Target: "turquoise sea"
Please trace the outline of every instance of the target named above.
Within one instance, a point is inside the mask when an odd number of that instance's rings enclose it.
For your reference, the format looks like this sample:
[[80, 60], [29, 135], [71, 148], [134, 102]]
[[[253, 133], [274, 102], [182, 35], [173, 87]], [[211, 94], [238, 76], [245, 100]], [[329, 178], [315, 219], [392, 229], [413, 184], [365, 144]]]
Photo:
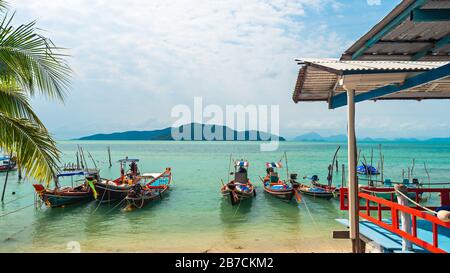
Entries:
[[[276, 152], [260, 152], [260, 142], [83, 142], [65, 141], [58, 144], [62, 152], [62, 162], [74, 162], [77, 144], [81, 144], [85, 151], [89, 151], [101, 169], [101, 176], [107, 178], [119, 177], [119, 167], [116, 161], [126, 156], [139, 158], [141, 172], [161, 172], [167, 167], [172, 167], [174, 178], [174, 186], [168, 196], [161, 201], [157, 201], [143, 209], [127, 212], [113, 205], [99, 205], [95, 202], [56, 209], [43, 208], [36, 210], [32, 206], [34, 197], [31, 179], [18, 181], [16, 172], [11, 173], [5, 197], [5, 202], [0, 208], [0, 252], [69, 252], [75, 241], [84, 252], [302, 252], [350, 252], [349, 240], [332, 240], [332, 230], [344, 230], [334, 219], [347, 217], [346, 212], [339, 211], [339, 200], [326, 201], [305, 197], [303, 204], [287, 203], [265, 194], [258, 176], [263, 176], [265, 172], [264, 162], [279, 160], [287, 152], [289, 170], [302, 176], [318, 174], [322, 181], [326, 181], [327, 167], [331, 162], [335, 150], [338, 145], [342, 146], [338, 159], [339, 165], [347, 163], [346, 143], [283, 142]], [[414, 177], [418, 177], [421, 182], [429, 183], [423, 165], [425, 161], [428, 165], [432, 183], [450, 182], [450, 143], [399, 143], [389, 142], [382, 145], [385, 162], [385, 176], [398, 182], [402, 177], [402, 169], [407, 170], [415, 159]], [[220, 194], [221, 179], [227, 180], [230, 153], [236, 159], [246, 159], [250, 161], [249, 176], [257, 187], [257, 197], [234, 208]], [[379, 158], [378, 143], [361, 143], [359, 147], [369, 162], [372, 147], [374, 151], [373, 165], [377, 166]], [[107, 149], [110, 145], [114, 166], [109, 169]], [[342, 176], [340, 172], [333, 179], [340, 185]], [[5, 173], [0, 175], [0, 185], [3, 189]], [[91, 168], [91, 160], [87, 158]]]

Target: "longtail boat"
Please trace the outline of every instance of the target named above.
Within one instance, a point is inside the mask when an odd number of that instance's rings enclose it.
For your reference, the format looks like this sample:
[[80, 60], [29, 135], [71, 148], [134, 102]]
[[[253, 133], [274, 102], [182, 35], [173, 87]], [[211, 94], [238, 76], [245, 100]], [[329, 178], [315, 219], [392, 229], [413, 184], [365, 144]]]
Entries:
[[334, 195], [332, 191], [321, 188], [313, 187], [304, 184], [300, 184], [300, 187], [297, 189], [303, 194], [317, 198], [327, 199], [328, 200], [334, 197]]
[[[50, 208], [61, 207], [68, 205], [94, 200], [97, 194], [94, 185], [99, 179], [99, 174], [98, 170], [92, 170], [88, 171], [84, 170], [73, 170], [59, 173], [54, 179], [55, 185], [55, 189], [50, 189], [48, 184], [46, 188], [41, 184], [34, 184], [33, 186], [36, 192], [43, 202]], [[60, 181], [63, 177], [72, 177], [72, 186], [61, 186]], [[77, 176], [84, 176], [83, 183], [77, 186], [73, 186], [73, 177]]]
[[[310, 180], [312, 186], [316, 188], [319, 188], [334, 193], [335, 196], [339, 196], [340, 192], [340, 187], [332, 186], [324, 184], [321, 184], [318, 176], [316, 175], [314, 175], [308, 179]], [[305, 177], [303, 178], [308, 178], [306, 177]]]
[[358, 166], [357, 169], [357, 173], [363, 175], [378, 175], [380, 174], [379, 170], [375, 167], [371, 165], [366, 165], [366, 164], [362, 162], [362, 165]]
[[155, 173], [143, 174], [141, 177], [143, 181], [149, 180], [151, 181], [143, 185], [140, 183], [134, 184], [125, 199], [127, 202], [127, 209], [140, 208], [144, 207], [148, 203], [156, 199], [162, 199], [163, 195], [169, 191], [172, 178], [171, 168], [167, 168], [163, 173]]
[[[98, 193], [98, 198], [96, 199], [102, 203], [106, 203], [124, 200], [133, 186], [134, 185], [140, 182], [141, 178], [139, 169], [137, 165], [138, 159], [131, 159], [127, 158], [119, 160], [120, 166], [120, 170], [121, 176], [114, 180], [102, 179], [94, 184], [95, 188]], [[125, 172], [125, 168], [128, 163], [130, 163], [129, 170]]]
[[298, 191], [300, 184], [295, 182], [296, 174], [291, 174], [291, 179], [289, 184], [284, 181], [280, 179], [277, 169], [282, 168], [282, 162], [276, 162], [278, 163], [271, 162], [273, 163], [266, 163], [266, 176], [262, 180], [265, 192], [273, 196], [286, 200], [290, 201], [295, 197], [296, 201], [299, 202], [302, 200]]
[[226, 184], [222, 185], [221, 190], [222, 195], [226, 197], [229, 196], [232, 205], [238, 204], [242, 200], [251, 198], [257, 195], [254, 186], [248, 178], [248, 169], [249, 165], [248, 161], [240, 160], [235, 162], [234, 166], [236, 171], [230, 175], [234, 175], [234, 179]]
[[17, 166], [16, 161], [14, 157], [6, 156], [2, 156], [4, 157], [0, 157], [0, 172], [2, 172], [13, 171], [17, 169]]
[[328, 167], [327, 184], [322, 184], [319, 179], [318, 175], [314, 175], [309, 178], [305, 176], [303, 179], [309, 179], [313, 187], [321, 189], [332, 192], [336, 197], [340, 195], [340, 186], [337, 187], [332, 185], [333, 184], [334, 172], [334, 168], [336, 168], [336, 172], [338, 172], [338, 168], [339, 168], [337, 159], [338, 153], [342, 147], [338, 146], [335, 152], [330, 165]]
[[298, 188], [299, 192], [305, 195], [311, 196], [317, 198], [321, 198], [329, 200], [330, 199], [334, 197], [334, 194], [332, 190], [324, 188], [313, 186], [309, 186], [305, 184], [300, 183], [300, 185]]

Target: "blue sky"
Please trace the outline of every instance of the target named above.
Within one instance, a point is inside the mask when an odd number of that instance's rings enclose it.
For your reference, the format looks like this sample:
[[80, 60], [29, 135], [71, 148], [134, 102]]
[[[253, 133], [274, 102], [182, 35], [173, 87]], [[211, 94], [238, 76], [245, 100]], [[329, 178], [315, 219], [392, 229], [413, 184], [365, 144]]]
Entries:
[[[33, 106], [56, 138], [67, 139], [94, 133], [162, 128], [169, 126], [176, 120], [170, 116], [172, 107], [179, 104], [193, 105], [193, 96], [202, 96], [205, 104], [216, 104], [222, 106], [229, 104], [280, 104], [280, 129], [283, 136], [293, 136], [313, 131], [326, 135], [346, 133], [346, 109], [328, 110], [326, 103], [310, 103], [294, 104], [291, 98], [298, 70], [294, 60], [298, 57], [339, 57], [341, 53], [389, 12], [400, 0], [276, 0], [272, 1], [256, 0], [175, 0], [129, 1], [117, 0], [10, 0], [10, 7], [17, 11], [15, 22], [22, 23], [37, 19], [39, 28], [59, 46], [67, 48], [74, 71], [73, 84], [65, 104], [38, 98], [33, 99]], [[424, 101], [420, 102], [366, 102], [357, 105], [357, 134], [362, 137], [409, 137], [450, 136], [450, 118], [447, 101]]]

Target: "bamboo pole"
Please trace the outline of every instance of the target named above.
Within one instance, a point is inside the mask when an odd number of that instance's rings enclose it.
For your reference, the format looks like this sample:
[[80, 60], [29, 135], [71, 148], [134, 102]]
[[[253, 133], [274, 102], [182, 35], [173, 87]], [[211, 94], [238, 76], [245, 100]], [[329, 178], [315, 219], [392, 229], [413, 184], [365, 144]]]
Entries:
[[112, 167], [112, 163], [111, 156], [110, 146], [108, 146], [108, 151], [109, 165], [110, 169]]
[[4, 183], [2, 195], [1, 200], [2, 204], [4, 201], [4, 197], [6, 189], [6, 187], [9, 175], [9, 168], [6, 173], [5, 181]]
[[22, 175], [22, 171], [21, 164], [18, 164], [18, 177], [19, 181], [23, 179]]
[[[9, 174], [10, 169], [8, 165], [8, 168], [6, 174], [5, 180], [2, 193], [1, 201], [3, 204], [4, 198], [5, 193], [8, 180]], [[12, 152], [9, 157], [9, 164], [8, 162], [9, 166], [11, 164]]]
[[77, 170], [81, 169], [80, 168], [80, 166], [79, 153], [77, 150], [76, 155], [77, 164], [76, 167], [77, 165]]

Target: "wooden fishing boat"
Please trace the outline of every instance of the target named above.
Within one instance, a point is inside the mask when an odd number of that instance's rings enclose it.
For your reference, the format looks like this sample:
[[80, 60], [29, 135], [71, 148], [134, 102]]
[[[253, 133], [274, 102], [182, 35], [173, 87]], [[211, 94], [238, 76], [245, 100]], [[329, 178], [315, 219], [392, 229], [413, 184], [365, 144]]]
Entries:
[[[405, 178], [402, 182], [397, 182], [395, 183], [390, 180], [392, 179], [385, 179], [382, 185], [375, 186], [371, 185], [365, 186], [360, 187], [360, 191], [372, 194], [378, 197], [396, 202], [397, 202], [397, 196], [394, 192], [394, 184], [400, 184], [400, 183], [404, 185], [408, 188], [416, 189], [420, 188], [419, 180], [415, 178], [411, 184], [410, 180]], [[406, 195], [411, 199], [415, 200], [419, 202], [423, 200], [423, 194], [418, 192], [417, 197], [415, 192], [408, 192]]]
[[[137, 163], [140, 159], [131, 159], [127, 158], [119, 160], [121, 176], [115, 180], [103, 179], [95, 183], [95, 188], [98, 193], [98, 197], [97, 200], [102, 203], [106, 203], [124, 200], [127, 196], [129, 192], [135, 184], [139, 183], [141, 179], [140, 172]], [[130, 163], [129, 170], [125, 173], [125, 168], [128, 163]]]
[[312, 186], [316, 188], [319, 188], [328, 191], [332, 192], [334, 195], [335, 196], [339, 196], [340, 192], [340, 187], [333, 186], [320, 183], [319, 178], [317, 175], [313, 175], [310, 179], [309, 177]]
[[224, 197], [229, 197], [232, 205], [238, 204], [243, 200], [252, 198], [252, 197], [256, 196], [256, 192], [254, 186], [248, 178], [248, 169], [249, 165], [248, 161], [241, 160], [239, 161], [235, 161], [235, 172], [230, 175], [234, 175], [234, 179], [228, 183], [221, 186], [221, 192]]
[[357, 173], [363, 175], [379, 175], [380, 173], [378, 169], [373, 166], [369, 165], [366, 165], [365, 163], [361, 163], [363, 164], [357, 167]]
[[334, 195], [332, 191], [321, 188], [316, 187], [312, 187], [304, 184], [300, 184], [298, 190], [303, 194], [317, 198], [327, 199], [328, 200], [332, 198], [333, 198]]
[[262, 180], [265, 192], [273, 196], [286, 200], [291, 201], [295, 197], [296, 201], [299, 202], [302, 200], [298, 191], [300, 184], [295, 182], [296, 176], [295, 174], [291, 174], [291, 179], [289, 184], [282, 180], [280, 178], [276, 169], [282, 168], [281, 162], [275, 163], [266, 163], [266, 176]]
[[127, 209], [139, 208], [143, 207], [150, 202], [156, 199], [161, 199], [169, 190], [172, 179], [171, 168], [167, 168], [163, 173], [158, 173], [144, 174], [141, 176], [143, 181], [150, 180], [150, 182], [142, 184], [140, 183], [134, 184], [125, 199], [127, 202]]
[[[41, 184], [34, 184], [33, 186], [36, 192], [43, 202], [50, 208], [61, 207], [68, 205], [94, 200], [96, 193], [94, 185], [99, 178], [99, 174], [98, 170], [84, 171], [86, 170], [73, 170], [75, 171], [60, 172], [54, 180], [55, 184], [55, 188], [51, 189]], [[77, 176], [84, 176], [83, 183], [77, 186], [60, 186], [60, 179], [64, 177], [71, 177], [73, 182], [73, 177]]]
[[13, 156], [12, 158], [8, 156], [2, 156], [4, 157], [0, 157], [0, 172], [2, 172], [13, 171], [17, 169], [17, 166], [15, 158]]

